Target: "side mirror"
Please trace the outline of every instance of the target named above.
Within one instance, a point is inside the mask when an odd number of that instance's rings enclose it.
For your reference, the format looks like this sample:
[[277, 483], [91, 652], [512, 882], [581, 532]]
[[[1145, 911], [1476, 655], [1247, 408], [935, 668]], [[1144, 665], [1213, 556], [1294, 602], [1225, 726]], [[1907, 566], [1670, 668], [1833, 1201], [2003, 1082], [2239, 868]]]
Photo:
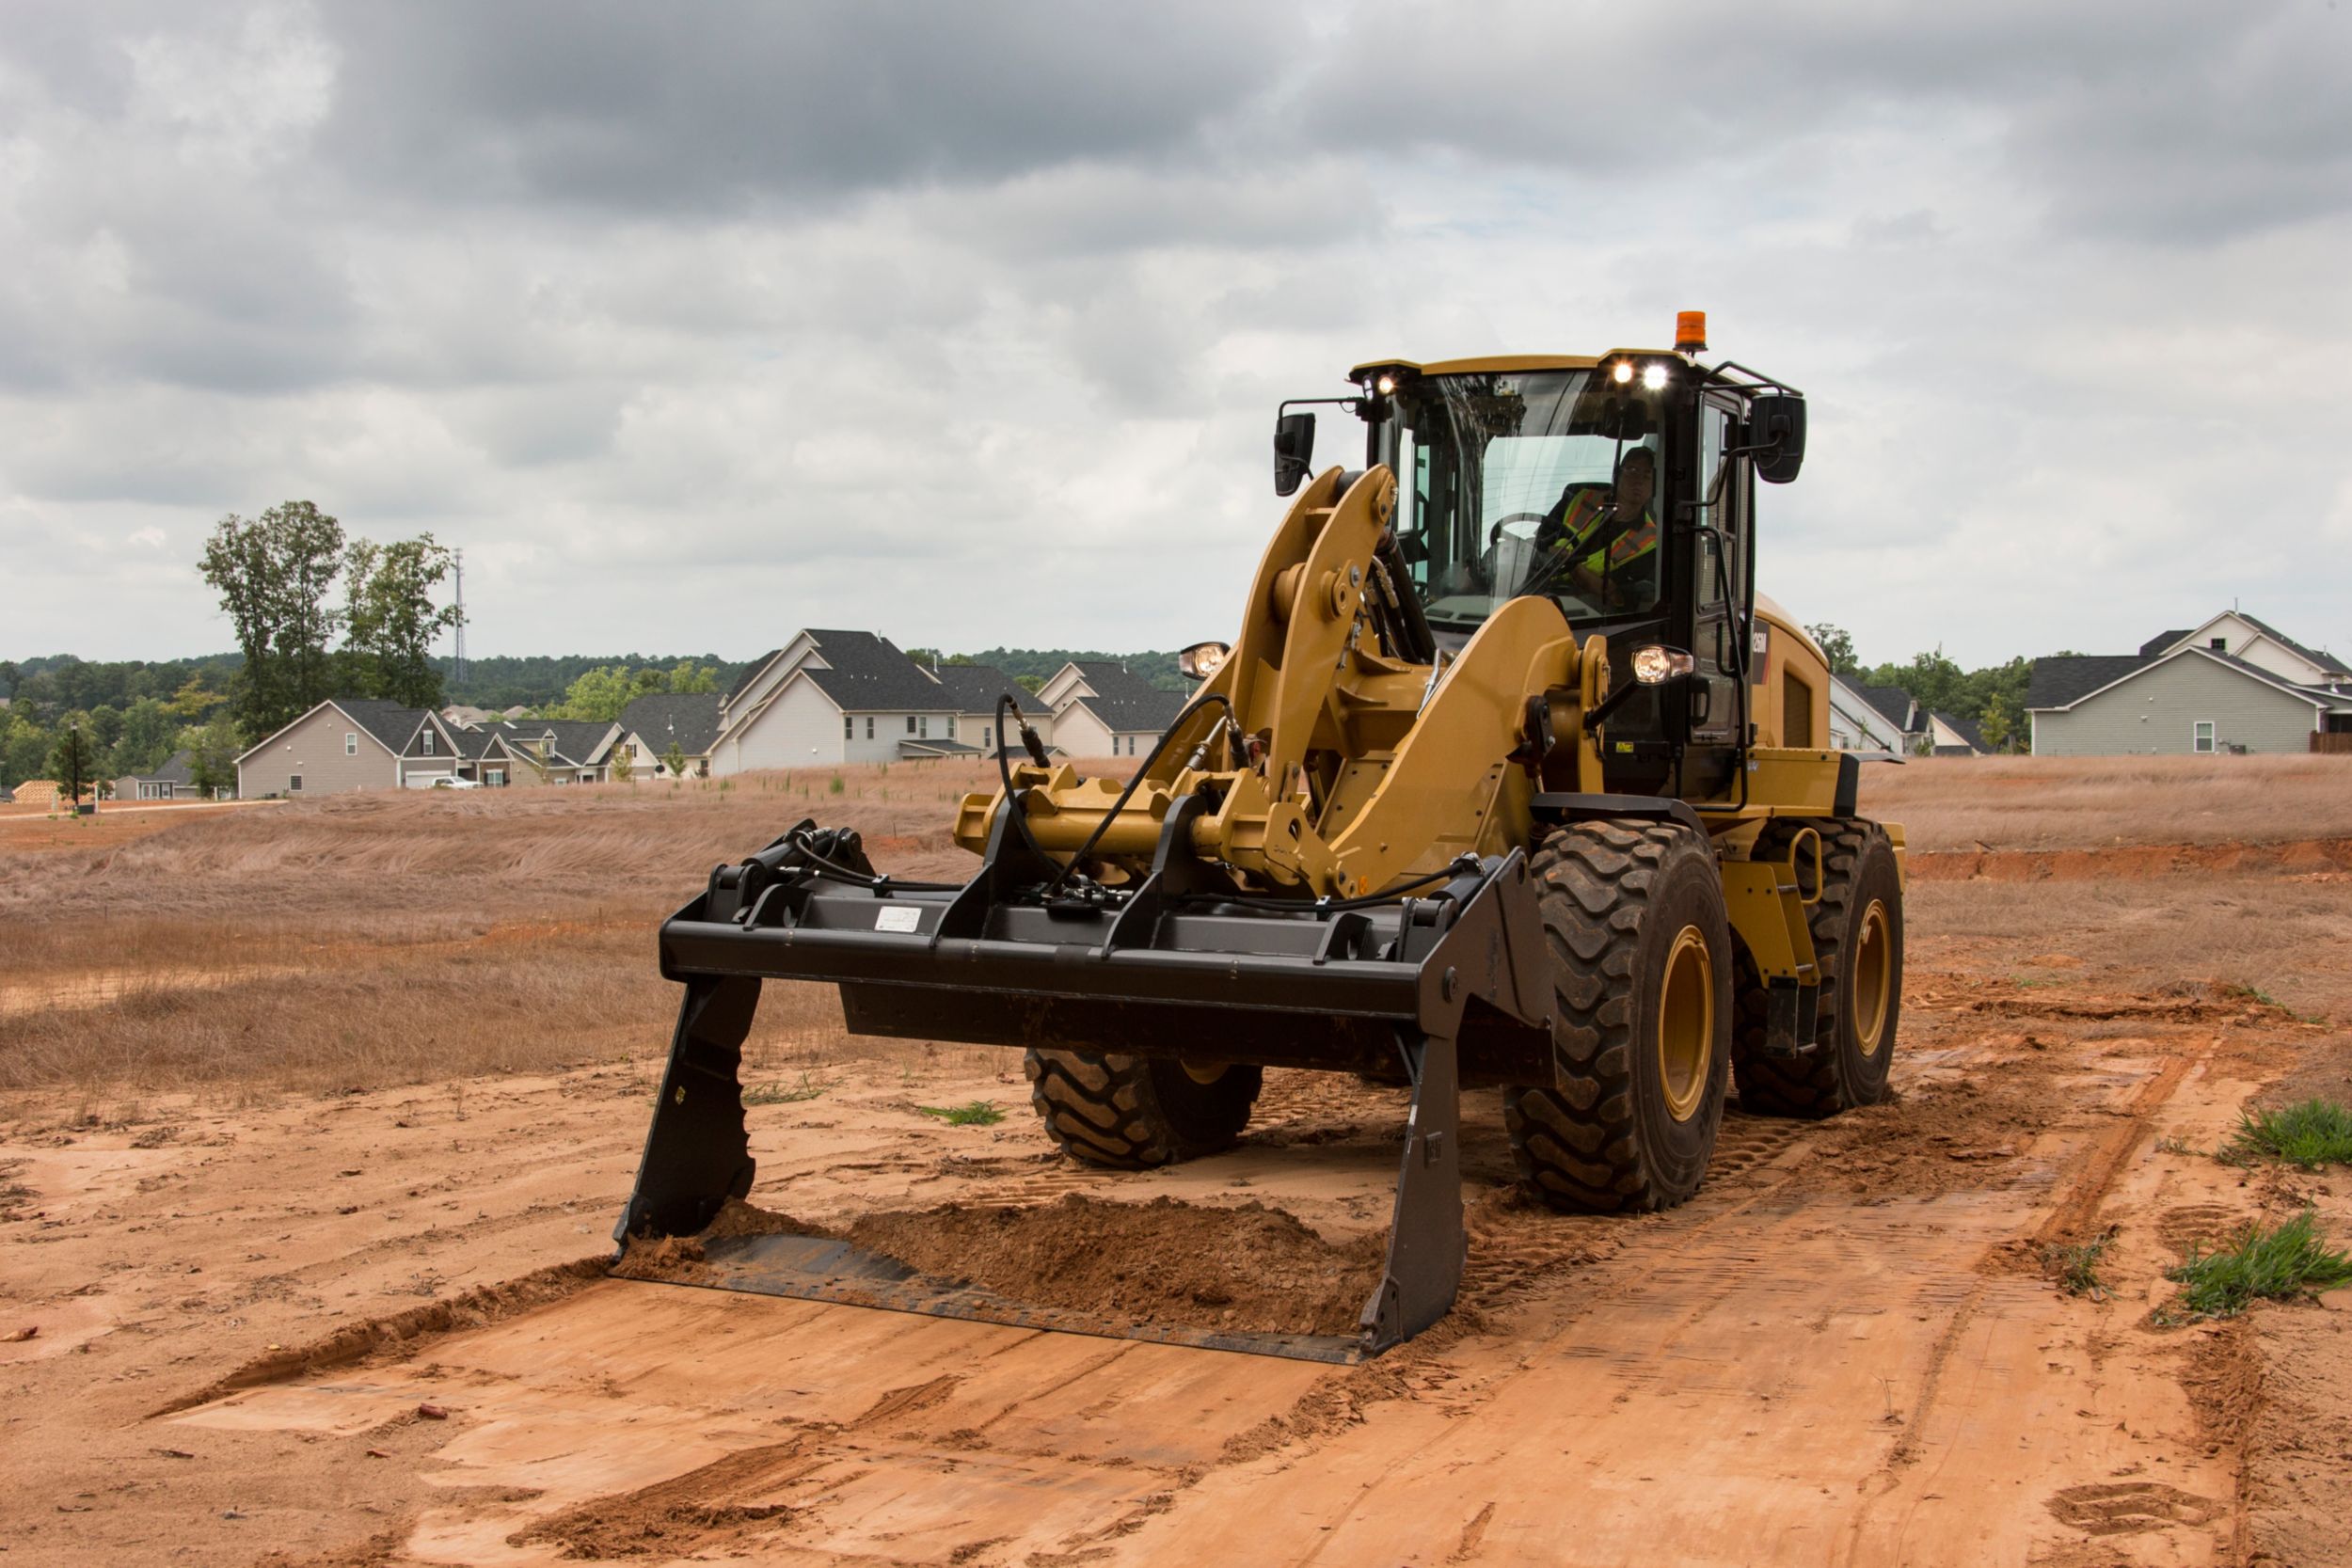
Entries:
[[1289, 497], [1295, 492], [1310, 473], [1314, 445], [1315, 415], [1310, 411], [1279, 414], [1274, 436], [1276, 494]]
[[1802, 397], [1788, 394], [1765, 394], [1752, 400], [1743, 443], [1754, 452], [1756, 474], [1767, 483], [1785, 483], [1797, 478], [1804, 455], [1806, 425], [1805, 403]]

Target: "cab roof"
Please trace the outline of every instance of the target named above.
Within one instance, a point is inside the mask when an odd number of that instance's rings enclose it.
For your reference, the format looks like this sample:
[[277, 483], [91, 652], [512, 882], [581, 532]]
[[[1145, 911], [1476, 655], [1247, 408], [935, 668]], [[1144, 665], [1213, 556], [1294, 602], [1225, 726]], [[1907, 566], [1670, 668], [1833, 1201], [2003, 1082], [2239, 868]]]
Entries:
[[1599, 356], [1566, 355], [1497, 355], [1428, 362], [1395, 359], [1378, 359], [1360, 363], [1352, 369], [1349, 379], [1360, 381], [1366, 374], [1383, 370], [1401, 369], [1426, 375], [1516, 372], [1561, 370], [1590, 370], [1605, 360], [1627, 356], [1654, 357], [1682, 357], [1671, 350], [1618, 348]]

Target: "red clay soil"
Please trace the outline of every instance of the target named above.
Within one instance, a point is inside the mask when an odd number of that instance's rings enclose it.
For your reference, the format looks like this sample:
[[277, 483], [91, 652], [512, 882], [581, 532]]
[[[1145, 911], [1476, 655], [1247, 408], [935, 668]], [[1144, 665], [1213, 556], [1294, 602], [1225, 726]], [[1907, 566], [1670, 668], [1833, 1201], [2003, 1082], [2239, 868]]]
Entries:
[[1043, 1206], [961, 1204], [866, 1214], [837, 1230], [733, 1201], [699, 1238], [634, 1239], [615, 1272], [631, 1279], [697, 1284], [710, 1279], [700, 1243], [723, 1238], [777, 1233], [832, 1236], [897, 1259], [937, 1280], [981, 1287], [1024, 1304], [1160, 1325], [1252, 1332], [1341, 1335], [1353, 1332], [1359, 1313], [1381, 1276], [1386, 1238], [1371, 1233], [1334, 1244], [1287, 1212], [1254, 1200], [1229, 1207], [1206, 1207], [1162, 1196], [1140, 1204], [1106, 1203], [1073, 1193]]

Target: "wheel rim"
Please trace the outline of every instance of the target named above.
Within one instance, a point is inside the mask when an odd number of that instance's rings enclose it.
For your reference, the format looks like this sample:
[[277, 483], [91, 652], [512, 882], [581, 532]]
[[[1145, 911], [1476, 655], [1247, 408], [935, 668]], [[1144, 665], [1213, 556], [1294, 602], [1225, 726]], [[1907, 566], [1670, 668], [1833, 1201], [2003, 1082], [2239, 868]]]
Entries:
[[1883, 1045], [1892, 988], [1893, 942], [1886, 909], [1883, 903], [1874, 899], [1864, 911], [1853, 957], [1853, 997], [1856, 1041], [1864, 1057], [1875, 1056]]
[[1679, 930], [1666, 957], [1661, 987], [1657, 1032], [1661, 1080], [1669, 1117], [1678, 1123], [1692, 1119], [1704, 1101], [1710, 1075], [1714, 1030], [1715, 993], [1712, 957], [1703, 930], [1690, 924]]
[[1197, 1065], [1190, 1061], [1180, 1058], [1179, 1063], [1187, 1077], [1197, 1084], [1203, 1085], [1213, 1085], [1222, 1078], [1229, 1069], [1229, 1064], [1222, 1063], [1204, 1065]]

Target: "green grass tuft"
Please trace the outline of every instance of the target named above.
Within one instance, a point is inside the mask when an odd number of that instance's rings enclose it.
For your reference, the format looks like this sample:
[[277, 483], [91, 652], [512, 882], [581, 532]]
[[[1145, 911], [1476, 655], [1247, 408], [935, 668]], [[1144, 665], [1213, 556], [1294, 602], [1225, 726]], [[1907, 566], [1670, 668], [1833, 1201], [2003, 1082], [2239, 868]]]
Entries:
[[990, 1101], [977, 1101], [961, 1105], [946, 1107], [915, 1106], [920, 1114], [940, 1118], [953, 1126], [992, 1125], [1003, 1120], [1003, 1113]]
[[788, 1088], [777, 1083], [747, 1087], [742, 1094], [742, 1103], [747, 1106], [802, 1102], [818, 1098], [826, 1092], [830, 1085], [814, 1083], [808, 1073], [803, 1072], [799, 1086]]
[[2181, 1264], [2168, 1272], [2168, 1277], [2185, 1286], [2179, 1303], [2194, 1317], [2226, 1317], [2239, 1312], [2255, 1298], [2283, 1299], [2352, 1282], [2352, 1256], [2327, 1247], [2313, 1210], [2271, 1227], [2249, 1224], [2232, 1247], [2207, 1254], [2193, 1247]]
[[2043, 1248], [2043, 1265], [2065, 1293], [2103, 1302], [2107, 1297], [2107, 1287], [2096, 1273], [2099, 1263], [2113, 1242], [2117, 1231], [2112, 1227], [2090, 1241], [2076, 1244], [2053, 1244]]
[[2352, 1164], [2352, 1111], [2334, 1101], [2314, 1098], [2274, 1111], [2241, 1112], [2241, 1123], [2232, 1142], [2231, 1151], [2248, 1158], [2268, 1156], [2305, 1169], [2315, 1169], [2331, 1163]]

